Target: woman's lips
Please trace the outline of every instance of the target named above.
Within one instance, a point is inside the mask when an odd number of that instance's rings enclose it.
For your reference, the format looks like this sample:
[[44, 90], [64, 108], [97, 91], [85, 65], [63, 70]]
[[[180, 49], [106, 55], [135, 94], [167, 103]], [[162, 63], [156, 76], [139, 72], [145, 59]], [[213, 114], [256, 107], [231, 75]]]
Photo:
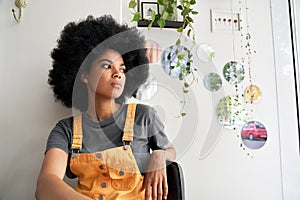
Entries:
[[111, 87], [120, 88], [118, 89], [122, 88], [122, 84], [114, 82], [110, 84], [113, 86]]

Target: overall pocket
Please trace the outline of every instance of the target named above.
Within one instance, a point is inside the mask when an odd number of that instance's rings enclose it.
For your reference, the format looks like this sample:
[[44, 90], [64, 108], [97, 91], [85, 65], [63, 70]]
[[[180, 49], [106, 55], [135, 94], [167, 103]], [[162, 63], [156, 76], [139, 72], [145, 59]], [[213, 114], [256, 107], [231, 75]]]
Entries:
[[114, 169], [110, 168], [109, 170], [109, 174], [111, 179], [111, 184], [114, 189], [123, 191], [132, 190], [134, 189], [139, 182], [141, 178], [137, 178], [141, 175], [139, 174], [121, 170]]

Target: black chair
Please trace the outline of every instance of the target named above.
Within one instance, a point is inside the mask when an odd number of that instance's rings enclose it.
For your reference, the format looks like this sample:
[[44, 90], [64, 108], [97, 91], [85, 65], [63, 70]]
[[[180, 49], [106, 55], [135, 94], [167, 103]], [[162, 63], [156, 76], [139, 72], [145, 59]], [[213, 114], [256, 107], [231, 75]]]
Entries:
[[168, 193], [167, 200], [185, 200], [185, 194], [184, 181], [183, 172], [181, 166], [176, 162], [167, 161], [166, 166], [167, 164], [167, 173], [168, 189]]

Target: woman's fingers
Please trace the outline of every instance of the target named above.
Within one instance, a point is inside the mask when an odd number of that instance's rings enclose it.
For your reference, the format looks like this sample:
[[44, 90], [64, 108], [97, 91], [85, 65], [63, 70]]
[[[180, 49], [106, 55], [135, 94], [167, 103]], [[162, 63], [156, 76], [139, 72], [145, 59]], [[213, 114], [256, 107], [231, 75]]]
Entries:
[[163, 189], [164, 187], [163, 192], [163, 199], [167, 199], [168, 193], [168, 189], [167, 178], [165, 175], [165, 178], [163, 180]]

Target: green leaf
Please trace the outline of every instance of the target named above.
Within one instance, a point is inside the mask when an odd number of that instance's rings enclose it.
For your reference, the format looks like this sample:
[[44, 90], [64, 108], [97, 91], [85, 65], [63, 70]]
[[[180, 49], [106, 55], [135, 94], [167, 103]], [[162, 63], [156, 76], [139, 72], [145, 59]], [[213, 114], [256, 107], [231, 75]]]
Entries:
[[188, 8], [185, 8], [182, 12], [182, 16], [185, 16], [189, 14], [190, 13], [192, 9]]
[[190, 0], [190, 4], [192, 5], [196, 4], [196, 0]]
[[186, 116], [186, 113], [181, 113], [182, 118], [183, 117]]
[[164, 5], [164, 0], [157, 0], [157, 3], [160, 5]]
[[177, 8], [177, 9], [182, 10], [183, 10], [183, 9], [182, 5], [178, 5]]
[[184, 88], [185, 86], [186, 88], [190, 86], [186, 81], [184, 84]]
[[168, 12], [164, 11], [162, 15], [162, 19], [165, 20], [168, 18], [169, 14]]
[[129, 3], [129, 8], [133, 8], [134, 9], [137, 5], [136, 1], [135, 0], [131, 0]]
[[179, 38], [176, 42], [176, 46], [180, 46], [181, 42], [181, 40]]
[[158, 12], [155, 16], [155, 20], [157, 20], [161, 18], [161, 16]]
[[185, 90], [184, 88], [183, 92], [186, 93], [190, 92], [188, 91], [190, 90]]
[[134, 13], [134, 15], [132, 21], [139, 21], [140, 19], [140, 14], [141, 13], [138, 12]]
[[167, 59], [170, 60], [171, 58], [171, 54], [170, 52], [167, 56]]
[[151, 15], [151, 19], [153, 24], [153, 20], [154, 22], [156, 18], [156, 13], [154, 11], [150, 11], [152, 12], [150, 13]]
[[183, 32], [184, 26], [183, 28], [182, 26], [178, 28], [177, 31], [178, 32]]
[[185, 18], [187, 19], [189, 23], [193, 23], [194, 22], [192, 18], [188, 16], [188, 17]]
[[190, 37], [191, 29], [189, 29], [187, 33], [187, 36]]
[[196, 11], [192, 11], [192, 14], [197, 15], [199, 13]]
[[174, 8], [170, 5], [169, 5], [166, 10], [169, 14], [173, 14], [174, 12]]
[[251, 38], [251, 36], [248, 32], [246, 35], [246, 40], [250, 40]]
[[148, 30], [150, 30], [153, 24], [153, 21], [151, 21], [148, 26]]
[[165, 20], [161, 19], [157, 20], [158, 25], [159, 23], [160, 28], [163, 28], [164, 27], [166, 23]]
[[182, 60], [184, 58], [184, 54], [180, 54], [177, 56], [179, 60]]

